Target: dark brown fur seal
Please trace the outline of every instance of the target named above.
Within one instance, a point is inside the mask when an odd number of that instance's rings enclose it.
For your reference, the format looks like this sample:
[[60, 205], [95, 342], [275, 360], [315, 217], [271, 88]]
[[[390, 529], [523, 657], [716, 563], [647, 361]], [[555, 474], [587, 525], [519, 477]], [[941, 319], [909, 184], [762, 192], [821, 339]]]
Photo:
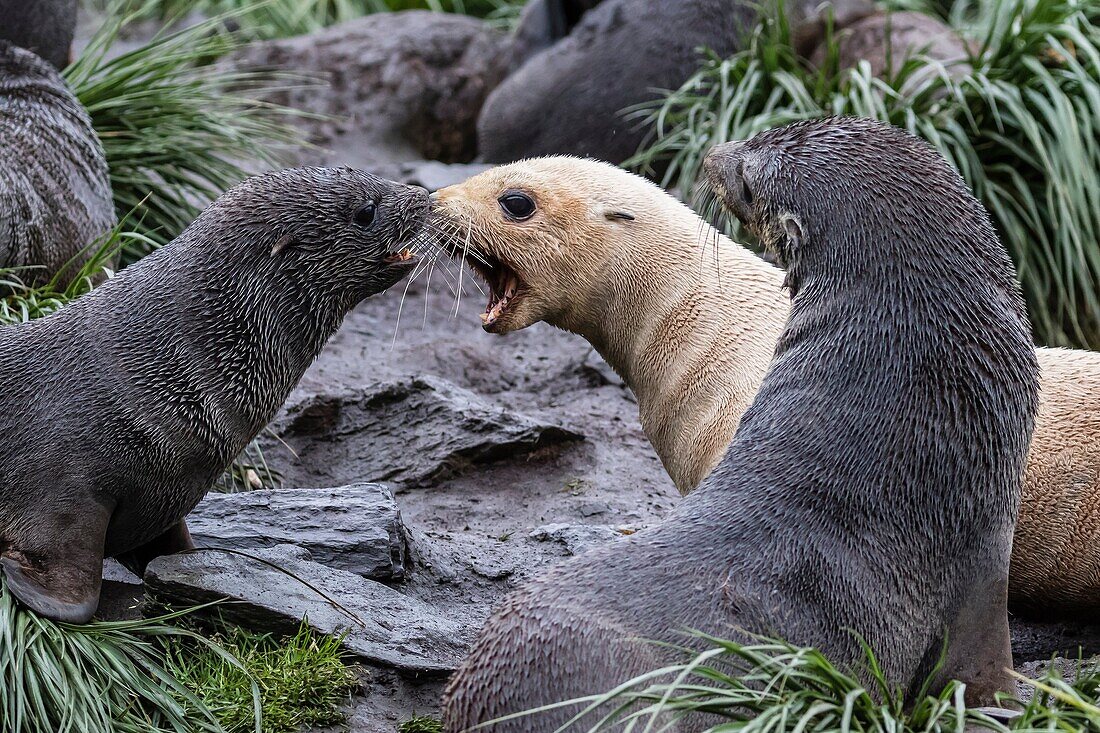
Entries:
[[69, 64], [77, 17], [77, 0], [0, 0], [0, 39], [9, 41], [15, 45], [31, 51], [60, 70]]
[[[944, 676], [964, 680], [970, 703], [986, 703], [1006, 684], [1010, 662], [1005, 601], [1012, 531], [1037, 398], [1037, 367], [1014, 271], [984, 211], [951, 168], [929, 146], [893, 128], [870, 121], [834, 120], [799, 124], [714, 150], [707, 163], [734, 210], [787, 266], [793, 307], [768, 374], [720, 466], [661, 524], [557, 566], [510, 597], [494, 615], [448, 689], [444, 707], [446, 730], [461, 731], [508, 714], [600, 692], [667, 661], [673, 653], [639, 639], [685, 643], [684, 629], [729, 636], [742, 628], [817, 647], [842, 665], [862, 658], [855, 630], [874, 647], [887, 678], [912, 696], [947, 644]], [[569, 719], [576, 707], [490, 725], [491, 731], [552, 731]], [[698, 730], [702, 721], [685, 719], [678, 730]]]
[[85, 111], [54, 68], [31, 52], [0, 40], [0, 228], [0, 268], [32, 268], [15, 273], [26, 284], [42, 283], [59, 274], [71, 276], [78, 272], [82, 264], [95, 254], [95, 240], [110, 231], [116, 222], [107, 164], [98, 138]]
[[566, 37], [534, 55], [495, 88], [486, 101], [478, 120], [478, 154], [485, 162], [500, 163], [560, 152], [598, 158], [618, 163], [635, 154], [646, 133], [636, 120], [627, 120], [623, 113], [630, 106], [657, 99], [660, 89], [677, 88], [700, 64], [699, 48], [705, 46], [724, 56], [734, 52], [757, 14], [745, 3], [722, 0], [672, 0], [664, 3], [647, 0], [605, 0], [584, 14]]
[[418, 233], [427, 212], [427, 193], [349, 169], [294, 169], [249, 179], [215, 201], [178, 238], [51, 317], [0, 329], [0, 433], [8, 437], [0, 458], [0, 564], [10, 590], [30, 608], [53, 619], [85, 623], [97, 609], [103, 556], [124, 556], [140, 569], [148, 558], [190, 545], [183, 520], [228, 464], [273, 416], [351, 307], [405, 277], [417, 260], [407, 252], [393, 253]]
[[[658, 99], [664, 90], [679, 88], [702, 64], [701, 47], [724, 57], [739, 51], [761, 12], [777, 12], [778, 3], [747, 0], [578, 0], [537, 0], [525, 13], [514, 37], [510, 74], [488, 97], [478, 119], [478, 153], [481, 160], [495, 164], [554, 154], [569, 154], [621, 163], [634, 155], [645, 138], [648, 128], [626, 114], [631, 107]], [[833, 14], [838, 24], [852, 22], [874, 9], [869, 0], [788, 0], [783, 6], [795, 31], [810, 49], [820, 36], [825, 17]]]

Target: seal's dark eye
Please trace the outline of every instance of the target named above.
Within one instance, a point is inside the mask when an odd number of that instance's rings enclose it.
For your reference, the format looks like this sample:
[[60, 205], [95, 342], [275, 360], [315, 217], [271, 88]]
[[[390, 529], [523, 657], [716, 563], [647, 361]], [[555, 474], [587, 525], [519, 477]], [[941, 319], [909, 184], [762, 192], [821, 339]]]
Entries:
[[528, 219], [535, 213], [536, 205], [532, 198], [527, 194], [520, 192], [508, 192], [501, 196], [498, 200], [502, 209], [508, 217], [514, 220], [520, 221]]
[[370, 226], [374, 222], [376, 214], [376, 202], [368, 202], [355, 211], [353, 216], [353, 220], [356, 224], [365, 228]]

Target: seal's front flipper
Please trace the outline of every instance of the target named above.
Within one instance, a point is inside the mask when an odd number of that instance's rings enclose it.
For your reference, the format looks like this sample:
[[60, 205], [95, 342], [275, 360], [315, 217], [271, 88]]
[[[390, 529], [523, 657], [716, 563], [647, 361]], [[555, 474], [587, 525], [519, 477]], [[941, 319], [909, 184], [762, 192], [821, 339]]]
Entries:
[[77, 516], [63, 516], [45, 526], [34, 526], [35, 537], [49, 538], [41, 542], [9, 541], [0, 554], [0, 573], [5, 577], [7, 589], [22, 603], [39, 614], [52, 620], [78, 624], [89, 622], [97, 609], [102, 578], [104, 542], [110, 515], [104, 507], [97, 505]]
[[174, 554], [185, 550], [196, 549], [185, 521], [181, 519], [178, 523], [154, 539], [125, 553], [119, 554], [116, 558], [120, 563], [140, 578], [144, 576], [145, 569], [150, 562], [157, 557]]

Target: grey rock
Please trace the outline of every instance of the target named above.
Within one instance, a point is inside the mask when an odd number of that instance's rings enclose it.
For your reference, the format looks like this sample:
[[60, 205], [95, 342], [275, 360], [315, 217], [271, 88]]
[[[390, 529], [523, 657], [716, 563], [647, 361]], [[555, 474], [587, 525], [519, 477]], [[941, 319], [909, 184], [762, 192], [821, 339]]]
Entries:
[[253, 558], [208, 549], [158, 558], [147, 569], [145, 579], [147, 592], [158, 602], [192, 606], [224, 598], [234, 602], [217, 605], [217, 612], [231, 622], [278, 633], [292, 633], [304, 619], [318, 632], [343, 637], [344, 649], [368, 662], [395, 669], [404, 674], [438, 675], [452, 672], [465, 653], [475, 630], [438, 614], [435, 609], [382, 584], [305, 559], [302, 549], [284, 546], [250, 552]]
[[290, 543], [306, 548], [317, 562], [379, 581], [402, 580], [406, 572], [407, 538], [399, 509], [390, 490], [379, 484], [361, 483], [338, 488], [320, 489], [264, 490], [233, 494], [208, 494], [186, 519], [192, 535], [198, 546], [249, 550]]
[[586, 356], [582, 366], [582, 370], [591, 375], [597, 380], [598, 384], [622, 387], [626, 387], [625, 383], [622, 379], [614, 370], [599, 354], [594, 348]]
[[563, 545], [571, 556], [581, 553], [589, 547], [609, 542], [622, 537], [626, 532], [611, 526], [601, 525], [579, 525], [564, 523], [556, 523], [538, 527], [531, 532], [529, 537], [539, 542], [554, 542]]
[[475, 124], [482, 102], [501, 75], [496, 66], [503, 37], [481, 21], [466, 16], [422, 11], [372, 14], [307, 36], [256, 43], [234, 55], [225, 63], [239, 69], [280, 69], [321, 78], [323, 84], [281, 92], [269, 100], [336, 118], [300, 121], [317, 145], [340, 148], [339, 161], [368, 169], [378, 164], [419, 158], [436, 159], [448, 162], [470, 160], [475, 152]]
[[[852, 69], [863, 60], [869, 64], [871, 73], [874, 77], [889, 77], [896, 73], [907, 59], [919, 55], [941, 62], [948, 74], [957, 77], [969, 72], [968, 51], [964, 40], [952, 29], [937, 18], [919, 12], [906, 12], [884, 13], [880, 12], [861, 19], [837, 32], [838, 64], [840, 69]], [[820, 46], [812, 53], [811, 62], [820, 67], [827, 56], [824, 48]], [[918, 74], [906, 81], [906, 88], [918, 88], [929, 74]]]
[[1100, 654], [1100, 624], [1093, 619], [1067, 620], [1047, 620], [1031, 619], [1017, 616], [1010, 618], [1010, 628], [1013, 658], [1016, 664], [1037, 660], [1048, 660], [1054, 656], [1077, 657], [1080, 653], [1087, 657]]
[[405, 166], [401, 174], [397, 179], [410, 185], [419, 185], [430, 191], [435, 191], [464, 181], [471, 177], [490, 169], [492, 165], [484, 164], [465, 163], [447, 164], [436, 161], [419, 161]]
[[[289, 404], [273, 427], [280, 440], [291, 448], [298, 459], [278, 460], [285, 479], [292, 484], [335, 485], [362, 479], [387, 482], [401, 489], [421, 486], [471, 466], [526, 453], [543, 447], [582, 439], [582, 435], [559, 425], [530, 417], [498, 405], [442, 379], [426, 376], [378, 384], [360, 390], [304, 396]], [[271, 451], [278, 451], [278, 442], [272, 442]]]

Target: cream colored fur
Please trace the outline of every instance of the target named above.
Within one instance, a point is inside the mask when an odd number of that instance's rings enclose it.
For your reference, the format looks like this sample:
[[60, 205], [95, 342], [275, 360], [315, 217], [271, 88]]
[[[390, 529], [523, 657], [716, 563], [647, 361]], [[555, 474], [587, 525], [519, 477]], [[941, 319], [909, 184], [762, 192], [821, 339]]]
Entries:
[[[524, 282], [520, 296], [491, 330], [500, 333], [523, 328], [541, 320], [586, 338], [636, 393], [643, 428], [681, 494], [690, 492], [719, 462], [763, 378], [789, 310], [782, 272], [718, 233], [685, 206], [652, 183], [606, 163], [567, 157], [548, 157], [498, 167], [437, 193], [435, 208], [459, 245], [493, 256], [512, 268]], [[1011, 568], [1010, 602], [1015, 609], [1069, 614], [1100, 609], [1100, 353], [1040, 348], [1042, 397], [1027, 470]], [[509, 190], [524, 191], [536, 200], [537, 212], [531, 219], [519, 223], [506, 218], [496, 200]]]

